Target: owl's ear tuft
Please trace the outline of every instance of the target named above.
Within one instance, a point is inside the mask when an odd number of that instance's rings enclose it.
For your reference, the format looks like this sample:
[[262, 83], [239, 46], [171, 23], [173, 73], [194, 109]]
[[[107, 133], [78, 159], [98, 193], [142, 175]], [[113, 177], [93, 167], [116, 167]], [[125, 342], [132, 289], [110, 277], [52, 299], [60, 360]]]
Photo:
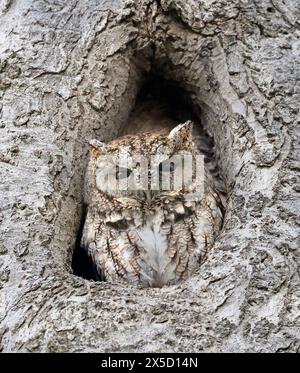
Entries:
[[93, 139], [89, 141], [90, 148], [94, 150], [103, 150], [105, 147], [105, 143], [95, 139]]
[[191, 139], [192, 137], [193, 124], [191, 121], [187, 121], [184, 123], [179, 125], [172, 129], [168, 136], [169, 139], [174, 141], [177, 142], [182, 142]]

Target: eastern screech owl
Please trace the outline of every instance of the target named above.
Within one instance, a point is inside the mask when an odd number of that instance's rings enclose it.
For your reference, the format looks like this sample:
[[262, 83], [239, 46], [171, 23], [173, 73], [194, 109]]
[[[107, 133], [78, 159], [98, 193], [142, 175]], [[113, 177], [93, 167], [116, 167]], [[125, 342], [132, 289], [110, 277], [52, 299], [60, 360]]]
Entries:
[[[222, 204], [218, 193], [211, 185], [209, 171], [204, 169], [200, 182], [204, 182], [204, 191], [200, 200], [191, 200], [190, 195], [197, 187], [194, 177], [188, 185], [166, 190], [162, 188], [143, 190], [131, 188], [120, 190], [111, 187], [115, 181], [138, 184], [137, 177], [146, 170], [146, 175], [156, 173], [161, 181], [161, 177], [167, 169], [169, 177], [175, 172], [176, 164], [168, 162], [169, 157], [187, 154], [198, 155], [198, 150], [193, 140], [192, 123], [189, 121], [176, 127], [172, 130], [123, 136], [105, 144], [96, 140], [90, 141], [90, 156], [86, 178], [87, 214], [82, 237], [82, 246], [88, 251], [100, 279], [111, 282], [123, 280], [133, 284], [140, 284], [146, 287], [160, 287], [174, 284], [186, 278], [196, 270], [204, 259], [206, 252], [210, 249], [222, 223]], [[143, 165], [133, 162], [132, 158], [135, 153], [141, 155], [151, 163], [151, 172]], [[126, 167], [115, 163], [120, 152], [127, 157]], [[156, 162], [151, 158], [158, 156]]]

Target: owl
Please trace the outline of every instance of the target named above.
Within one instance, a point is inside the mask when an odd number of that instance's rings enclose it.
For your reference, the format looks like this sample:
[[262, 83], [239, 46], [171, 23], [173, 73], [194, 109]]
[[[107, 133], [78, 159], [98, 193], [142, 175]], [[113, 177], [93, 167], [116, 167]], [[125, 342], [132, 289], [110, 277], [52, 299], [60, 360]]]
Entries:
[[125, 281], [129, 283], [149, 287], [160, 287], [172, 285], [186, 279], [197, 270], [205, 258], [207, 252], [212, 246], [215, 238], [221, 228], [223, 216], [223, 207], [219, 192], [213, 186], [211, 176], [204, 165], [197, 178], [196, 158], [201, 156], [193, 138], [193, 123], [188, 121], [171, 129], [123, 136], [107, 143], [96, 140], [90, 141], [89, 160], [86, 176], [86, 193], [87, 213], [83, 230], [81, 246], [88, 252], [100, 280], [111, 282]]

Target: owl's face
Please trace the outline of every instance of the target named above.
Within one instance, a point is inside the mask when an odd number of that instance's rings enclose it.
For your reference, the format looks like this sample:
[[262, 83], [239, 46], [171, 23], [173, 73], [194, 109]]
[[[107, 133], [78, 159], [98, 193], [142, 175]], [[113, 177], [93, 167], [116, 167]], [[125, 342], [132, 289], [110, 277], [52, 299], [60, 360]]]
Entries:
[[196, 153], [196, 148], [193, 141], [192, 130], [192, 122], [187, 122], [174, 128], [170, 133], [166, 132], [147, 133], [135, 135], [128, 135], [105, 144], [96, 140], [90, 141], [91, 149], [90, 154], [95, 166], [95, 185], [98, 190], [110, 196], [117, 197], [124, 197], [150, 201], [155, 198], [158, 198], [161, 194], [165, 195], [188, 188], [187, 176], [183, 183], [183, 175], [192, 175], [193, 158]]

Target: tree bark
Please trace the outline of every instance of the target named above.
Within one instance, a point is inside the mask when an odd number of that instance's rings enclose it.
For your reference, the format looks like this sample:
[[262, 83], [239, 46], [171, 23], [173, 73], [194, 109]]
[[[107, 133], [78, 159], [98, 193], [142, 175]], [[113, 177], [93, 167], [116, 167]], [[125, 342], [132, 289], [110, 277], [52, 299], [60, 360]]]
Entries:
[[[296, 3], [292, 0], [140, 0], [66, 1], [0, 0], [0, 7], [0, 263], [0, 338], [2, 352], [52, 352], [297, 352], [300, 347], [299, 334], [299, 212], [297, 174], [299, 170], [297, 121], [299, 97], [296, 80], [299, 69], [299, 36]], [[144, 289], [126, 285], [92, 282], [72, 274], [71, 261], [83, 206], [82, 195], [88, 141], [95, 137], [105, 140], [115, 138], [128, 119], [140, 87], [150, 70], [176, 82], [187, 92], [203, 125], [214, 139], [220, 169], [228, 189], [228, 205], [223, 229], [207, 259], [196, 275], [179, 285], [160, 289]]]

